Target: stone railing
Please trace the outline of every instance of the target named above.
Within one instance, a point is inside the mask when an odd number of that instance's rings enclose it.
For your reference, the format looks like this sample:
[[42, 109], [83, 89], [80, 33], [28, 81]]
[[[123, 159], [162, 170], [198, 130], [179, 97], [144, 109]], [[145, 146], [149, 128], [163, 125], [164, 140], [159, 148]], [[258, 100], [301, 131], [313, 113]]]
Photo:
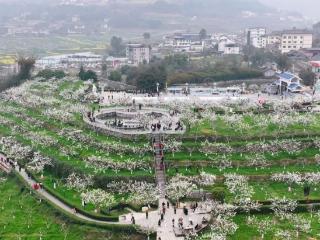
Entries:
[[[160, 109], [147, 108], [143, 110], [136, 112], [125, 111], [122, 107], [121, 109], [117, 108], [110, 108], [108, 109], [104, 109], [94, 113], [95, 121], [91, 121], [86, 114], [83, 115], [83, 119], [88, 125], [91, 129], [97, 132], [117, 137], [132, 139], [136, 139], [144, 136], [149, 137], [155, 132], [149, 129], [143, 129], [145, 130], [134, 128], [122, 128], [124, 127], [119, 128], [110, 125], [106, 125], [103, 119], [108, 117], [111, 118], [117, 116], [122, 118], [129, 119], [134, 118], [138, 116], [138, 114], [151, 114], [161, 116], [165, 116], [170, 117], [169, 113], [166, 110]], [[185, 130], [186, 129], [177, 131], [173, 130], [160, 130], [161, 133], [165, 135], [179, 135], [184, 134]]]

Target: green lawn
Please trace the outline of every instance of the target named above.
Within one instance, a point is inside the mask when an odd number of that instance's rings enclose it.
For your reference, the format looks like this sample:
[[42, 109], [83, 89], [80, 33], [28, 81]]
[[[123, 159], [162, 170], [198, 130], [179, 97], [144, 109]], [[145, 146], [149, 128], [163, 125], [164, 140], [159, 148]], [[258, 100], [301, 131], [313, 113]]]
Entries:
[[[6, 181], [0, 183], [0, 190], [1, 194], [0, 201], [0, 239], [11, 240], [21, 239], [24, 240], [38, 240], [42, 235], [42, 239], [59, 240], [63, 239], [74, 240], [85, 240], [108, 239], [115, 240], [127, 238], [128, 234], [114, 232], [84, 225], [80, 225], [69, 221], [65, 218], [61, 216], [44, 202], [40, 203], [39, 200], [36, 200], [33, 194], [30, 195], [29, 191], [23, 187], [17, 179], [11, 177]], [[130, 234], [130, 239], [140, 240], [144, 239], [143, 237], [135, 234]]]
[[[319, 238], [320, 226], [318, 218], [314, 217], [307, 213], [303, 214], [299, 214], [300, 216], [311, 220], [311, 233], [300, 233], [297, 239], [296, 234], [292, 225], [288, 222], [275, 220], [275, 225], [272, 227], [271, 231], [266, 234], [264, 238], [266, 240], [271, 240], [280, 239], [275, 237], [275, 232], [281, 229], [290, 231], [293, 236], [289, 239], [305, 240], [313, 238], [317, 239]], [[246, 223], [246, 216], [242, 215], [237, 215], [234, 220], [237, 223], [239, 227], [235, 235], [229, 237], [228, 239], [233, 240], [243, 240], [254, 239], [258, 240], [262, 239], [256, 228], [252, 226], [248, 226]], [[272, 219], [272, 215], [256, 215], [259, 220], [265, 219], [268, 217]]]

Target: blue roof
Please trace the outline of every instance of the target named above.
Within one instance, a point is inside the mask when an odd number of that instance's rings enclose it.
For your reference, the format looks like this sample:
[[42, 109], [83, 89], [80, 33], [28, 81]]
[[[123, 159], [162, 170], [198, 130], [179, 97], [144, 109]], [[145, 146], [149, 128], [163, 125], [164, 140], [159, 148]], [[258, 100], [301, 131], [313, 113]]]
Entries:
[[280, 78], [290, 80], [296, 77], [294, 74], [286, 72], [282, 73], [278, 74], [278, 75]]

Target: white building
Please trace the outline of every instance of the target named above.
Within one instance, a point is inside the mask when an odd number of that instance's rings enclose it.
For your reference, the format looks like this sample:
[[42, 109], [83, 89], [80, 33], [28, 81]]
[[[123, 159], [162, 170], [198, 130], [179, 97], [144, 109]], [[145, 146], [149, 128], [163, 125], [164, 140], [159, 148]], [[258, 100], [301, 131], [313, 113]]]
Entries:
[[294, 29], [290, 30], [286, 30], [281, 33], [281, 40], [280, 49], [282, 53], [287, 53], [293, 50], [297, 50], [301, 49], [310, 48], [312, 47], [313, 37], [313, 35], [311, 31], [305, 30]]
[[236, 54], [240, 54], [240, 48], [237, 44], [231, 43], [230, 44], [226, 44], [224, 53], [225, 55]]
[[101, 65], [102, 61], [102, 57], [101, 55], [97, 55], [90, 52], [86, 52], [82, 53], [70, 54], [44, 57], [37, 60], [35, 65], [36, 67], [42, 69], [49, 68], [58, 69], [56, 68], [61, 68], [65, 69], [71, 66], [76, 67], [78, 67], [82, 65], [85, 66], [92, 66]]
[[269, 45], [279, 46], [281, 42], [281, 37], [282, 33], [280, 32], [273, 32], [269, 34], [266, 37], [266, 43], [267, 47], [268, 45], [271, 46]]
[[128, 58], [120, 57], [114, 57], [110, 56], [106, 58], [106, 62], [108, 70], [109, 69], [118, 69], [126, 65], [128, 65]]
[[160, 47], [171, 48], [176, 52], [203, 52], [203, 51], [207, 44], [211, 45], [211, 40], [210, 38], [206, 39], [201, 39], [199, 33], [176, 33], [172, 35], [166, 35], [164, 38], [164, 42], [160, 46]]
[[137, 65], [150, 62], [151, 55], [151, 51], [150, 47], [143, 44], [128, 44], [126, 50], [126, 56], [128, 59], [129, 64], [131, 64], [137, 66]]
[[264, 48], [266, 45], [265, 34], [266, 36], [266, 28], [249, 28], [245, 30], [245, 37], [246, 43], [247, 45], [251, 45], [257, 48]]
[[219, 40], [218, 47], [218, 51], [221, 53], [226, 55], [231, 54], [240, 54], [240, 48], [236, 43], [225, 36], [222, 36]]

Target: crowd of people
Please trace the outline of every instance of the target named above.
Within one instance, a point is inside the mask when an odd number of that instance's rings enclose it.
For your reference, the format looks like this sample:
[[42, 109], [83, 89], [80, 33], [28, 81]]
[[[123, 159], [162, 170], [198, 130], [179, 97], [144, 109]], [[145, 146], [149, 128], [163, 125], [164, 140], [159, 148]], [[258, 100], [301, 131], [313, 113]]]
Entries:
[[[173, 124], [172, 122], [167, 125], [162, 125], [159, 120], [159, 122], [157, 123], [155, 123], [151, 124], [151, 128], [152, 132], [161, 131], [161, 130], [166, 131], [172, 131], [173, 129]], [[183, 126], [180, 121], [179, 121], [175, 123], [174, 131], [183, 131]]]

